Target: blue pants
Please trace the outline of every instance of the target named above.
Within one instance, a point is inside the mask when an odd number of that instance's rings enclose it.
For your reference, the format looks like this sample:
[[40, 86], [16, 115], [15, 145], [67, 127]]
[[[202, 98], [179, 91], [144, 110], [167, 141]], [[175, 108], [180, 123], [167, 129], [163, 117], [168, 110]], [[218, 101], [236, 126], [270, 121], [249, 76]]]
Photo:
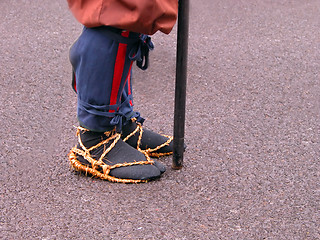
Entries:
[[132, 65], [135, 60], [140, 68], [146, 69], [148, 64], [148, 55], [149, 49], [153, 49], [152, 43], [149, 37], [142, 34], [125, 31], [118, 29], [104, 26], [95, 28], [85, 28], [80, 36], [70, 49], [70, 59], [74, 72], [73, 86], [77, 94], [77, 114], [80, 125], [87, 128], [92, 131], [103, 132], [114, 129], [121, 130], [121, 127], [124, 122], [134, 117], [139, 117], [139, 113], [133, 111], [132, 95], [131, 88], [131, 71]]

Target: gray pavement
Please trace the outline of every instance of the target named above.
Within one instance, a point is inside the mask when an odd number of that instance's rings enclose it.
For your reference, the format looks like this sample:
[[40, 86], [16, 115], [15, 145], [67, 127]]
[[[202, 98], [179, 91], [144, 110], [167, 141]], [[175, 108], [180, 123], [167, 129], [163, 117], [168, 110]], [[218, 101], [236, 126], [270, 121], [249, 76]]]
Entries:
[[[70, 170], [66, 154], [75, 143], [76, 97], [71, 88], [71, 69], [68, 60], [68, 48], [81, 32], [81, 26], [73, 19], [64, 0], [50, 1], [34, 1], [2, 0], [0, 4], [0, 165], [0, 239], [228, 239], [320, 239], [320, 136], [320, 81], [320, 0], [280, 0], [191, 0], [186, 135], [187, 150], [182, 171], [171, 170], [171, 157], [161, 159], [168, 170], [161, 179], [150, 183], [133, 185], [117, 184], [81, 176]], [[153, 38], [156, 47], [151, 56], [151, 67], [146, 73], [134, 68], [135, 107], [146, 119], [146, 126], [155, 130], [171, 134], [173, 122], [176, 28], [170, 35], [156, 34]]]

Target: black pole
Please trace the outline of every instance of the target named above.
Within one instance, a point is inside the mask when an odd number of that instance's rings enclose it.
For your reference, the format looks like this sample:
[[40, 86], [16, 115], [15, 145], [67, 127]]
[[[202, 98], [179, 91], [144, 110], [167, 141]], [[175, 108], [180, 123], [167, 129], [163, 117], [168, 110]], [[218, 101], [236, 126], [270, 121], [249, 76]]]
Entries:
[[184, 141], [185, 117], [186, 95], [187, 69], [188, 44], [188, 40], [189, 16], [189, 0], [179, 0], [178, 19], [177, 42], [176, 70], [175, 97], [174, 122], [174, 129], [173, 152], [173, 162], [172, 169], [181, 169], [183, 165]]

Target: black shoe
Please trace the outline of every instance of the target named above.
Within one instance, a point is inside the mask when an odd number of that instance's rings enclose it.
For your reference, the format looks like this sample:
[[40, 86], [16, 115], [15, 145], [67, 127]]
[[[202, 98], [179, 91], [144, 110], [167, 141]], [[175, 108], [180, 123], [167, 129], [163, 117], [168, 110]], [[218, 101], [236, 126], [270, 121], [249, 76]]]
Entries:
[[127, 143], [131, 146], [141, 151], [147, 153], [151, 157], [159, 157], [173, 154], [173, 137], [156, 133], [141, 126], [143, 125], [134, 118], [133, 118], [122, 126], [122, 133], [121, 138]]
[[133, 148], [122, 140], [120, 134], [113, 131], [103, 133], [93, 132], [83, 128], [79, 127], [77, 133], [79, 142], [77, 146], [71, 149], [69, 159], [73, 168], [78, 171], [86, 172], [93, 176], [115, 182], [131, 183], [144, 182], [160, 177], [163, 172], [165, 172], [165, 167], [160, 163], [150, 159], [148, 155]]

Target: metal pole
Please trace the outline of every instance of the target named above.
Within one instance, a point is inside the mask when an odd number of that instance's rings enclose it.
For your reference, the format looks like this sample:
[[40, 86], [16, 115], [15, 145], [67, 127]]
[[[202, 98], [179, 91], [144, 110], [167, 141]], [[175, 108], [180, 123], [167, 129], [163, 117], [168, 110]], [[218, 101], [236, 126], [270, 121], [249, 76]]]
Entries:
[[189, 16], [189, 0], [179, 0], [178, 19], [177, 42], [176, 70], [175, 97], [174, 122], [174, 129], [173, 152], [173, 162], [172, 169], [181, 169], [183, 165], [184, 141], [185, 117], [186, 95], [187, 69], [188, 44], [188, 40]]

